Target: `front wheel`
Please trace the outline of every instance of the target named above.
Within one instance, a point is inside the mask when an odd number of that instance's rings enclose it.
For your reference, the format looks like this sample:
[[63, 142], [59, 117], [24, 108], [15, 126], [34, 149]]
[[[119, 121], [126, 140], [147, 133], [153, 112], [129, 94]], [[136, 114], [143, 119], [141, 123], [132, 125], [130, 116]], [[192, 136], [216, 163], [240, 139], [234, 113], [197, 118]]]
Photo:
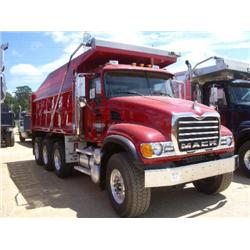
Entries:
[[240, 167], [244, 173], [249, 179], [250, 177], [250, 143], [249, 141], [245, 143], [240, 147], [238, 154], [239, 152], [239, 163]]
[[147, 210], [150, 204], [151, 194], [151, 190], [144, 187], [144, 172], [136, 168], [133, 163], [129, 162], [128, 157], [126, 153], [118, 153], [111, 156], [108, 163], [106, 175], [106, 187], [107, 187], [111, 203], [113, 207], [120, 217], [136, 217], [144, 214]]
[[227, 173], [225, 174], [220, 175], [212, 177], [211, 177], [193, 182], [194, 185], [197, 190], [198, 191], [202, 193], [209, 194], [214, 194], [219, 193], [227, 189], [231, 183], [232, 182], [233, 174], [234, 173]]

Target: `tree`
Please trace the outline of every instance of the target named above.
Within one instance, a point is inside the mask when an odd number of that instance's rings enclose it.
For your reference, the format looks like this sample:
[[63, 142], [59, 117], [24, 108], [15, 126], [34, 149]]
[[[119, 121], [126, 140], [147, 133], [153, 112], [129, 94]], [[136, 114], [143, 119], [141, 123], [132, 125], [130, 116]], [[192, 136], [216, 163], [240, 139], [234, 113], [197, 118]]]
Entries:
[[4, 104], [5, 104], [10, 108], [14, 106], [16, 102], [15, 97], [14, 97], [8, 92], [6, 92], [5, 101], [4, 99]]
[[22, 111], [30, 111], [30, 97], [32, 93], [32, 91], [30, 87], [28, 86], [20, 86], [15, 88], [17, 89], [16, 91], [14, 96], [13, 96], [8, 92], [7, 91], [4, 103], [5, 104], [14, 111], [16, 117], [18, 118], [19, 116], [20, 110], [20, 106]]
[[26, 111], [30, 111], [30, 97], [32, 93], [32, 89], [28, 86], [20, 86], [15, 88], [18, 90], [16, 90], [15, 95], [16, 103], [21, 106], [21, 109]]

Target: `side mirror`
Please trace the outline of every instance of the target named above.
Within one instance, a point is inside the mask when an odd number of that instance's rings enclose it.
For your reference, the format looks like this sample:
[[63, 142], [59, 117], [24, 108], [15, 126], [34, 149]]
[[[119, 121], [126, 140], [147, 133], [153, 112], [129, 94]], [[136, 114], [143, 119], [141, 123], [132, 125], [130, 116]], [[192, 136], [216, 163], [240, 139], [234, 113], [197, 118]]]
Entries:
[[76, 76], [76, 80], [75, 93], [76, 97], [80, 105], [80, 107], [84, 107], [86, 104], [86, 99], [85, 101], [86, 93], [86, 87], [85, 76], [83, 74], [79, 74]]
[[218, 91], [217, 87], [213, 86], [210, 91], [210, 105], [212, 105], [216, 106], [218, 102]]

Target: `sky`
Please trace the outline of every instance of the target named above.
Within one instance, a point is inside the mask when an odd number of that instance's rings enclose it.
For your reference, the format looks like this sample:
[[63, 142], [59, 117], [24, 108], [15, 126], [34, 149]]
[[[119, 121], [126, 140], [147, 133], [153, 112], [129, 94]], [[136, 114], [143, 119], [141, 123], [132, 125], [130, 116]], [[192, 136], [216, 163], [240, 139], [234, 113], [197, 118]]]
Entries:
[[[9, 42], [9, 48], [5, 54], [5, 71], [7, 88], [9, 92], [13, 93], [17, 86], [29, 85], [34, 92], [39, 87], [49, 73], [67, 62], [71, 54], [82, 41], [84, 32], [60, 32], [2, 32], [0, 35], [0, 43]], [[201, 32], [159, 31], [135, 31], [93, 32], [89, 31], [92, 36], [98, 38], [114, 41], [132, 44], [148, 46], [176, 52], [182, 54], [176, 63], [167, 68], [172, 72], [178, 72], [186, 69], [185, 60], [189, 60], [192, 65], [211, 56], [220, 56], [226, 58], [250, 63], [250, 32], [234, 31]]]

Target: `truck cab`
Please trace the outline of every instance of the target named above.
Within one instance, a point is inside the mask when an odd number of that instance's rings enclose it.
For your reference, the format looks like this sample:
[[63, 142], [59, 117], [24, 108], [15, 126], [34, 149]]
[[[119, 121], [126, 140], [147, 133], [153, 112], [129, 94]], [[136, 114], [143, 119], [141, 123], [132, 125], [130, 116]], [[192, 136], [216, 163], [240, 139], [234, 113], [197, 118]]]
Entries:
[[191, 73], [191, 80], [182, 76], [190, 75], [190, 73], [178, 73], [176, 78], [184, 80], [184, 85], [180, 84], [179, 88], [182, 91], [176, 92], [178, 97], [184, 97], [183, 88], [187, 88], [190, 93], [190, 97], [192, 100], [196, 99], [201, 103], [215, 108], [220, 114], [222, 124], [231, 130], [235, 139], [235, 151], [239, 156], [240, 165], [246, 176], [250, 177], [250, 77], [249, 64], [220, 58], [215, 58], [215, 65], [211, 66], [201, 67], [194, 70]]

